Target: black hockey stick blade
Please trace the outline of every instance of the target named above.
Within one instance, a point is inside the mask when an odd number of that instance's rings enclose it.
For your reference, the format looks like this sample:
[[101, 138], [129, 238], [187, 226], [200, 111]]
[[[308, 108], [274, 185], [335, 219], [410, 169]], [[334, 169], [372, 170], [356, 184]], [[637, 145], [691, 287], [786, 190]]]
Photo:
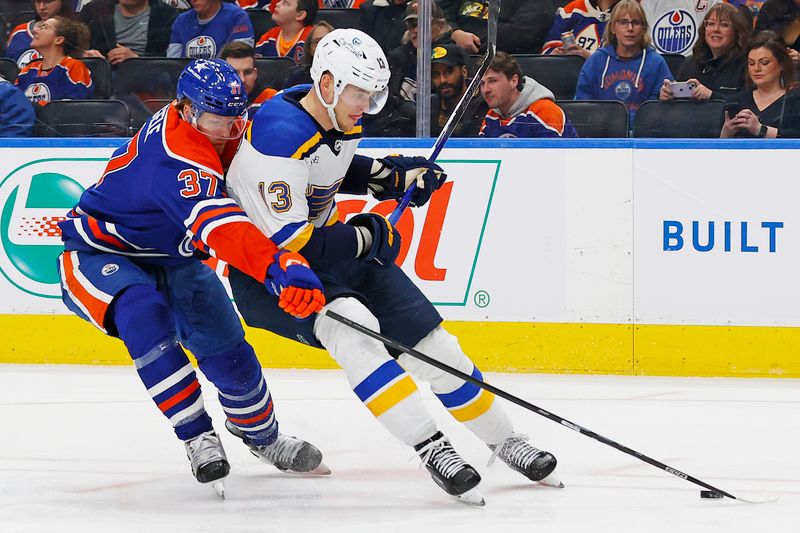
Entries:
[[734, 500], [738, 500], [748, 503], [768, 503], [776, 501], [777, 497], [768, 495], [747, 498], [735, 496], [721, 489], [715, 487], [701, 480], [636, 451], [595, 432], [545, 410], [492, 385], [488, 384], [445, 364], [382, 334], [374, 331], [331, 310], [325, 308], [319, 313], [360, 332], [382, 343], [386, 346], [405, 353], [454, 376], [473, 384], [504, 399], [563, 426], [618, 450], [675, 476]]

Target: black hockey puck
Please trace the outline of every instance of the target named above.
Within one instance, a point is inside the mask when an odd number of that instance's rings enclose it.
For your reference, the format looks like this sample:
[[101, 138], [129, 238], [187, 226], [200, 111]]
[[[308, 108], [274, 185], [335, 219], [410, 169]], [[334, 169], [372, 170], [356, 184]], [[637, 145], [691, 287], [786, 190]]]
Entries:
[[700, 493], [701, 498], [707, 498], [714, 499], [723, 498], [722, 494], [714, 491], [708, 490], [701, 490]]

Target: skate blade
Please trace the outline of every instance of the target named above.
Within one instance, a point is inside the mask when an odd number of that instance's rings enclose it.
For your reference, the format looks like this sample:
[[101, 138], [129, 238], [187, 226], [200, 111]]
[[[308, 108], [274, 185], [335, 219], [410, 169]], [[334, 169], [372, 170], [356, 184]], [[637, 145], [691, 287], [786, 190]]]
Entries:
[[540, 479], [537, 483], [544, 486], [556, 488], [564, 488], [564, 485], [556, 475], [555, 472], [553, 472], [547, 476], [541, 480]]
[[308, 472], [308, 474], [316, 476], [324, 476], [331, 475], [331, 471], [329, 467], [325, 463], [321, 462], [316, 468]]
[[460, 495], [456, 496], [460, 501], [469, 505], [480, 507], [485, 506], [485, 501], [480, 491], [476, 487], [471, 489]]
[[211, 483], [212, 488], [219, 497], [224, 500], [225, 498], [225, 489], [224, 480], [220, 479], [215, 481]]

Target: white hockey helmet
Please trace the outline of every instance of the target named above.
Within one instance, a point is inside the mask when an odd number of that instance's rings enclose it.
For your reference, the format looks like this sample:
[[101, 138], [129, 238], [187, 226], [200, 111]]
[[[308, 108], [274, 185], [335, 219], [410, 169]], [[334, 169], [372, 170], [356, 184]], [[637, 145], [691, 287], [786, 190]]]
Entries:
[[[388, 91], [387, 87], [390, 75], [387, 59], [377, 42], [364, 32], [356, 29], [336, 29], [323, 37], [316, 47], [310, 73], [316, 93], [323, 106], [325, 106], [336, 129], [341, 131], [336, 119], [334, 109], [345, 88], [348, 84], [371, 93], [367, 114], [376, 114], [381, 111], [388, 98]], [[329, 72], [333, 77], [334, 85], [334, 94], [332, 103], [326, 103], [320, 92], [320, 80], [325, 72]]]

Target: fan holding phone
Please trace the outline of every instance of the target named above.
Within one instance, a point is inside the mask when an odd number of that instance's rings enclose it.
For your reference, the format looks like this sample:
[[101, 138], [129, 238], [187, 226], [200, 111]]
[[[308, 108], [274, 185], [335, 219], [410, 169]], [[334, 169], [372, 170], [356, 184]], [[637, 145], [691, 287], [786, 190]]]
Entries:
[[796, 138], [800, 137], [800, 91], [794, 90], [794, 81], [795, 68], [786, 46], [773, 32], [763, 32], [750, 43], [747, 50], [748, 65], [747, 76], [747, 90], [732, 98], [724, 108], [724, 123], [719, 137], [755, 137], [766, 138], [787, 137]]
[[720, 3], [710, 9], [698, 31], [698, 39], [693, 48], [692, 55], [676, 74], [676, 79], [687, 81], [674, 82], [664, 81], [659, 93], [659, 100], [669, 100], [675, 98], [708, 99], [722, 99], [732, 94], [738, 93], [744, 86], [745, 55], [744, 50], [751, 32], [750, 27], [736, 7], [726, 3]]

